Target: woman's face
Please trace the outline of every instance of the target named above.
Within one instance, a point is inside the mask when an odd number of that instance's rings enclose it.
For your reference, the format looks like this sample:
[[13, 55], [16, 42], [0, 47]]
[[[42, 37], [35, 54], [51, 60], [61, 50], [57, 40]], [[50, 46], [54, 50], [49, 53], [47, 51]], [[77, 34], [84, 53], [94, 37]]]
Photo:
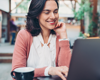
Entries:
[[58, 9], [57, 2], [56, 4], [55, 0], [50, 0], [46, 1], [43, 11], [41, 13], [38, 18], [40, 26], [42, 29], [46, 29], [50, 30], [54, 29], [57, 23], [59, 18]]

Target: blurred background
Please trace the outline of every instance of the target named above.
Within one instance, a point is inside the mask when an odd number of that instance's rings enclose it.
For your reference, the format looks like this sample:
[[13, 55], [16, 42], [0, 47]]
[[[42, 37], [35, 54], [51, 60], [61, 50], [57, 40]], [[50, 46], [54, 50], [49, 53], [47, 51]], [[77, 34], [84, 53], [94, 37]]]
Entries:
[[[60, 15], [59, 21], [66, 23], [66, 32], [68, 36], [68, 38], [70, 42], [70, 46], [71, 50], [73, 49], [74, 41], [79, 38], [87, 39], [90, 38], [99, 38], [100, 36], [100, 0], [59, 0], [59, 6], [60, 4], [59, 11], [59, 17]], [[11, 66], [12, 57], [14, 48], [14, 44], [11, 43], [12, 39], [10, 23], [11, 19], [13, 19], [13, 24], [17, 27], [15, 32], [15, 37], [14, 41], [16, 41], [16, 37], [18, 32], [23, 29], [25, 29], [26, 21], [26, 17], [28, 10], [29, 5], [31, 0], [0, 0], [0, 80], [12, 80], [10, 76]], [[6, 77], [3, 76], [5, 73]]]

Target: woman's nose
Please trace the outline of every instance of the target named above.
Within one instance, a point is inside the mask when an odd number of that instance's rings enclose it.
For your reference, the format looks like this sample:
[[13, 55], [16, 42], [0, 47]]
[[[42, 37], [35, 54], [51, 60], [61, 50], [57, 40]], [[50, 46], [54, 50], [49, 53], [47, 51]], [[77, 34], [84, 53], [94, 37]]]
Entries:
[[54, 13], [51, 13], [50, 18], [53, 18], [54, 20], [55, 17]]

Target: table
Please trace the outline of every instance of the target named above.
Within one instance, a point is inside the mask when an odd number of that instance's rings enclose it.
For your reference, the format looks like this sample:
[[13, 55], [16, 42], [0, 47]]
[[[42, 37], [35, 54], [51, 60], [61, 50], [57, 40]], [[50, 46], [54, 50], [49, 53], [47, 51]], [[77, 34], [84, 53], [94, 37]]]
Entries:
[[100, 39], [100, 37], [87, 37], [89, 38], [85, 38], [88, 39]]
[[32, 79], [35, 80], [63, 80], [58, 76], [52, 76], [50, 77], [39, 77], [36, 79]]

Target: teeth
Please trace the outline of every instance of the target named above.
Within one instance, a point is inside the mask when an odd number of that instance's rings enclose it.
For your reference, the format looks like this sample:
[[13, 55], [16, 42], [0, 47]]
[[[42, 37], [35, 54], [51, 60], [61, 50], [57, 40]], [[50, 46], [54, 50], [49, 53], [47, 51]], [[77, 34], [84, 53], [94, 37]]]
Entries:
[[48, 22], [51, 23], [55, 23], [53, 22]]

